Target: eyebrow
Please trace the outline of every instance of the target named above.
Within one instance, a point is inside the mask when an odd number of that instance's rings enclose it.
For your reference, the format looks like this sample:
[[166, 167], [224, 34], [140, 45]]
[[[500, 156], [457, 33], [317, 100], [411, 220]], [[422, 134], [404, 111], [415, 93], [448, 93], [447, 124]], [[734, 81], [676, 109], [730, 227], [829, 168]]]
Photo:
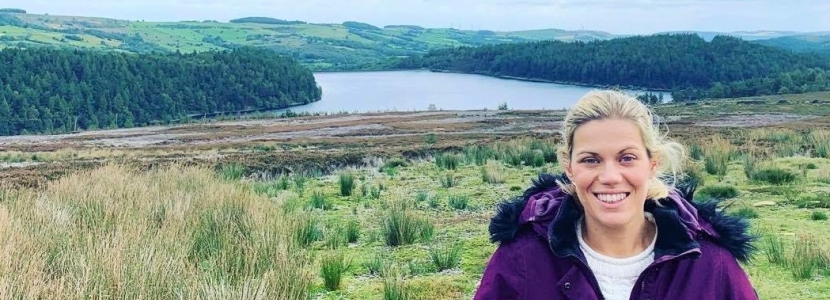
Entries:
[[[598, 156], [599, 154], [595, 152], [587, 151], [581, 151], [576, 154], [576, 155], [589, 154], [589, 155]], [[633, 146], [629, 146], [620, 150], [617, 154], [620, 154], [624, 152], [632, 149], [636, 149], [638, 147]]]

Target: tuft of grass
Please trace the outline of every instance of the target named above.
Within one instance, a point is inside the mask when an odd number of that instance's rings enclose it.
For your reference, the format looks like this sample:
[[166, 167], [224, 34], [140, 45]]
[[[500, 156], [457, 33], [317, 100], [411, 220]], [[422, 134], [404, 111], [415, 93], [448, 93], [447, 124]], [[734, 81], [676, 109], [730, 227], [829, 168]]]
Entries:
[[403, 279], [396, 275], [391, 277], [391, 275], [384, 278], [383, 283], [383, 300], [410, 300], [414, 299], [415, 294], [411, 286], [406, 283]]
[[357, 242], [360, 237], [360, 225], [358, 221], [356, 220], [351, 220], [346, 223], [345, 231], [346, 239], [347, 243], [353, 243]]
[[350, 269], [350, 260], [341, 252], [336, 252], [325, 256], [324, 257], [321, 262], [320, 274], [323, 279], [325, 288], [332, 291], [340, 289], [341, 281], [344, 273]]
[[784, 241], [777, 235], [769, 234], [764, 239], [765, 253], [768, 260], [771, 264], [782, 265], [785, 263], [785, 256]]
[[806, 280], [811, 279], [818, 274], [815, 272], [830, 268], [830, 253], [824, 248], [822, 244], [813, 237], [804, 235], [806, 236], [799, 236], [797, 241], [793, 244], [793, 250], [789, 259], [786, 263], [791, 270], [796, 280]]
[[221, 165], [220, 173], [224, 179], [233, 181], [242, 179], [244, 175], [246, 169], [243, 165], [236, 163], [232, 163], [228, 164]]
[[383, 271], [388, 268], [388, 264], [384, 255], [379, 254], [375, 254], [370, 256], [363, 262], [363, 266], [366, 268], [369, 275], [383, 275]]
[[381, 229], [386, 245], [393, 247], [415, 243], [417, 240], [426, 241], [430, 240], [434, 232], [434, 225], [426, 218], [417, 216], [414, 212], [410, 211], [408, 206], [405, 202], [394, 201], [389, 204], [389, 208], [385, 210], [382, 220]]
[[812, 147], [816, 156], [823, 158], [830, 158], [830, 131], [824, 130], [818, 130], [812, 131], [808, 134], [808, 140]]
[[345, 235], [345, 231], [342, 227], [338, 226], [333, 227], [329, 228], [325, 236], [325, 243], [327, 248], [333, 250], [339, 249], [339, 248], [347, 243], [347, 240]]
[[732, 213], [732, 215], [740, 217], [746, 219], [755, 219], [759, 217], [759, 216], [758, 212], [754, 209], [750, 207], [743, 207], [739, 209]]
[[729, 199], [737, 197], [739, 193], [738, 189], [733, 186], [729, 185], [713, 185], [711, 186], [706, 186], [701, 188], [699, 192], [703, 195], [715, 198], [719, 200]]
[[757, 162], [757, 158], [751, 153], [746, 153], [742, 156], [743, 160], [743, 170], [745, 175], [748, 180], [753, 178], [754, 172], [755, 174], [755, 169]]
[[703, 150], [698, 144], [694, 143], [689, 146], [689, 154], [692, 159], [696, 161], [700, 161], [704, 156]]
[[423, 202], [427, 200], [429, 196], [428, 192], [424, 190], [420, 190], [416, 192], [415, 201], [418, 203]]
[[819, 221], [828, 220], [828, 216], [825, 212], [821, 211], [813, 211], [810, 216], [810, 219], [815, 221]]
[[332, 204], [328, 201], [322, 191], [314, 191], [310, 199], [310, 205], [312, 208], [325, 210], [329, 210], [332, 208]]
[[307, 246], [315, 241], [319, 241], [324, 237], [318, 221], [314, 216], [307, 212], [294, 213], [295, 225], [293, 234], [295, 241], [300, 245]]
[[772, 184], [776, 185], [780, 185], [794, 182], [797, 178], [796, 174], [793, 173], [785, 169], [771, 167], [758, 170], [752, 175], [752, 179], [758, 181], [763, 181]]
[[456, 210], [464, 210], [468, 208], [469, 208], [469, 198], [468, 196], [460, 195], [452, 195], [448, 196], [448, 206]]
[[415, 259], [408, 261], [406, 265], [409, 270], [409, 274], [413, 276], [423, 275], [433, 273], [436, 271], [434, 265], [430, 262], [419, 259]]
[[308, 178], [305, 174], [295, 173], [292, 177], [294, 184], [294, 186], [298, 194], [301, 196], [304, 194], [305, 189], [305, 185], [308, 179]]
[[445, 270], [451, 269], [455, 268], [459, 266], [461, 261], [461, 245], [457, 243], [450, 246], [439, 247], [430, 249], [429, 253], [433, 263], [438, 272]]
[[451, 153], [441, 153], [435, 157], [435, 162], [439, 169], [454, 170], [460, 165], [462, 158], [459, 154]]
[[465, 160], [467, 163], [471, 163], [477, 166], [483, 166], [489, 160], [495, 158], [495, 153], [494, 149], [490, 146], [486, 145], [472, 145], [464, 148], [463, 153], [464, 151]]
[[454, 174], [450, 172], [443, 174], [443, 176], [439, 177], [439, 180], [443, 188], [451, 188], [457, 185], [458, 183], [458, 179], [455, 174]]
[[481, 168], [482, 178], [484, 183], [493, 184], [500, 184], [505, 182], [505, 171], [503, 166], [499, 163], [495, 161], [490, 160]]
[[718, 135], [713, 138], [704, 149], [704, 166], [707, 173], [718, 176], [719, 181], [722, 181], [725, 176], [728, 169], [728, 164], [734, 151], [734, 147], [730, 141]]
[[343, 172], [339, 173], [338, 177], [339, 181], [340, 193], [341, 196], [351, 196], [354, 190], [355, 186], [355, 181], [354, 174], [348, 170]]

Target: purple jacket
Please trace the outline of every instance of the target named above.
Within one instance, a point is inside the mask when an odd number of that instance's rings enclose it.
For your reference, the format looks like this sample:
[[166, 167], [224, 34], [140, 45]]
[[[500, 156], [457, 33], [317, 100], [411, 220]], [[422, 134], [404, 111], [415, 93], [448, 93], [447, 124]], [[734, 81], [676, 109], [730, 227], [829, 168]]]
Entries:
[[[555, 184], [556, 180], [567, 181], [566, 177], [543, 174], [523, 196], [500, 205], [490, 224], [491, 241], [500, 243], [487, 266], [474, 299], [479, 300], [543, 300], [569, 299], [578, 300], [603, 299], [596, 279], [589, 268], [577, 242], [575, 223], [582, 213], [574, 198], [566, 194]], [[755, 239], [746, 232], [747, 224], [743, 219], [726, 215], [716, 210], [716, 203], [709, 202], [698, 204], [691, 201], [696, 186], [692, 183], [671, 193], [663, 202], [662, 208], [649, 200], [643, 208], [653, 214], [659, 230], [655, 246], [655, 260], [639, 277], [630, 297], [633, 300], [686, 300], [759, 299], [747, 276], [738, 263], [747, 261], [754, 248], [751, 243]]]

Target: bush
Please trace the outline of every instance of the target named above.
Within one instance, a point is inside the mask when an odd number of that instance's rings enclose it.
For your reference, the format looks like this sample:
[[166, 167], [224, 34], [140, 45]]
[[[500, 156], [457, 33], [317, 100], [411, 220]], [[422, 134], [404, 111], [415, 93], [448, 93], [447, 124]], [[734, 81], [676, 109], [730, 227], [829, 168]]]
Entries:
[[826, 213], [822, 211], [813, 211], [810, 216], [811, 220], [820, 221], [829, 219]]
[[416, 194], [415, 200], [419, 203], [427, 200], [428, 198], [428, 192], [423, 190], [419, 190]]

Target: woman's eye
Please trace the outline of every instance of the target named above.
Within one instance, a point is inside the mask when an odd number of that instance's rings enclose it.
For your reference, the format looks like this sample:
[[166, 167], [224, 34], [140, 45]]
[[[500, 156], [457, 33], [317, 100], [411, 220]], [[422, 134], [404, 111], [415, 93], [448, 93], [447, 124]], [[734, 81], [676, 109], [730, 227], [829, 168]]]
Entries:
[[584, 163], [593, 164], [598, 163], [598, 161], [597, 159], [592, 157], [589, 157], [587, 158], [582, 159], [583, 164]]
[[632, 156], [625, 156], [621, 158], [621, 161], [624, 162], [631, 162], [635, 160], [636, 158]]

